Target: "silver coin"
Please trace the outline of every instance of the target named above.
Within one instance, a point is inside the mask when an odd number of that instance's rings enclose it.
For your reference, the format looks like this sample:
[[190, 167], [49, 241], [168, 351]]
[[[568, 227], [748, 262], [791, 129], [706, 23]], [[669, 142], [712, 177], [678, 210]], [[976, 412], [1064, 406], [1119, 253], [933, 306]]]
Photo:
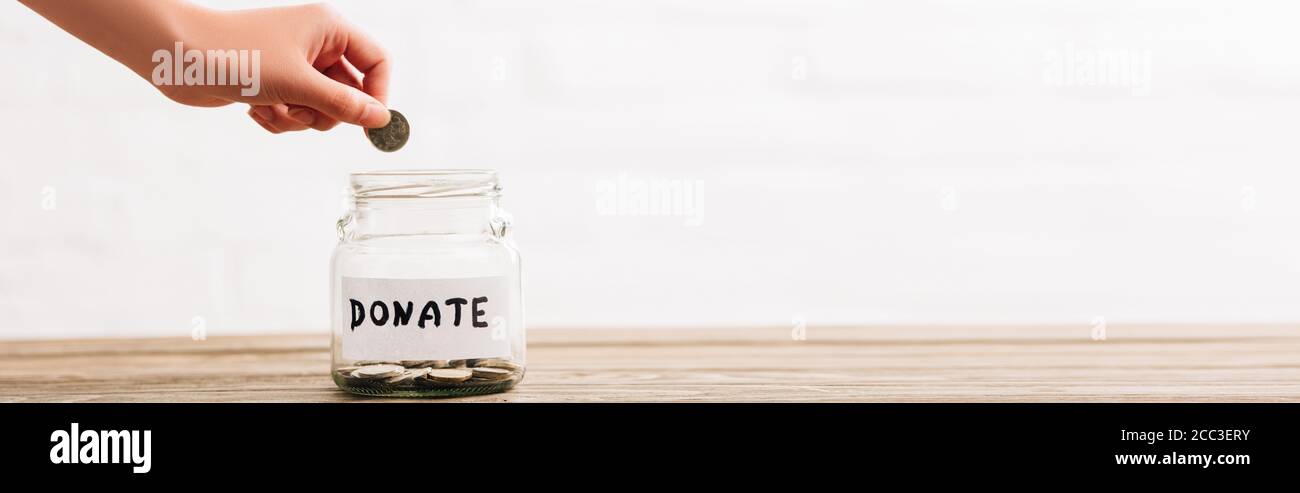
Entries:
[[396, 376], [407, 370], [399, 365], [383, 364], [377, 364], [375, 365], [363, 366], [351, 372], [352, 377], [378, 379], [387, 378]]
[[421, 368], [419, 369], [406, 369], [400, 374], [389, 378], [385, 380], [386, 383], [393, 384], [408, 382], [415, 380], [417, 378], [425, 376], [429, 372], [429, 368]]
[[376, 365], [400, 365], [399, 361], [385, 360], [360, 360], [353, 362], [356, 367]]
[[408, 121], [402, 114], [394, 110], [390, 110], [390, 121], [386, 126], [379, 128], [366, 128], [366, 134], [374, 147], [385, 152], [393, 152], [403, 147], [409, 138], [410, 128]]
[[472, 366], [476, 368], [499, 368], [514, 371], [522, 370], [522, 366], [512, 361], [501, 358], [493, 358], [491, 359], [482, 359], [476, 360]]
[[479, 367], [472, 370], [473, 377], [491, 381], [504, 380], [510, 378], [514, 373], [506, 369], [483, 367]]
[[409, 368], [448, 368], [447, 360], [405, 360], [401, 362], [402, 366]]
[[457, 383], [466, 381], [473, 376], [473, 372], [469, 369], [457, 368], [451, 368], [449, 369], [431, 369], [424, 377], [429, 380], [442, 383]]
[[438, 362], [435, 360], [404, 360], [399, 363], [403, 366], [409, 368], [424, 368], [433, 367]]

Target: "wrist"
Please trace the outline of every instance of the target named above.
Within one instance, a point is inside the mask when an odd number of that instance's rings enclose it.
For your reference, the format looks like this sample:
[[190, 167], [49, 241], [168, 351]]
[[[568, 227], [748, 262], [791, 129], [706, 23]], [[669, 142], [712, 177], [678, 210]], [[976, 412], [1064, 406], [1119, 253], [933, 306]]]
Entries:
[[154, 69], [158, 64], [157, 55], [159, 51], [174, 52], [176, 43], [182, 43], [188, 48], [192, 42], [191, 37], [199, 23], [198, 18], [204, 8], [182, 0], [166, 0], [162, 1], [152, 1], [146, 10], [148, 16], [137, 28], [146, 35], [137, 39], [145, 44], [129, 51], [144, 59], [120, 60], [125, 64], [147, 80], [151, 80]]
[[[223, 43], [229, 43], [223, 37], [233, 26], [227, 20], [228, 12], [207, 8], [180, 0], [169, 0], [155, 17], [157, 30], [160, 34], [151, 50], [151, 68], [142, 75], [154, 85], [166, 97], [182, 104], [197, 106], [220, 106], [234, 100], [224, 82], [239, 75], [223, 72], [220, 79], [214, 78], [216, 68], [207, 66], [213, 63], [213, 53], [224, 55]], [[199, 78], [196, 84], [192, 79], [196, 72]], [[227, 66], [222, 65], [221, 69], [226, 70]], [[197, 59], [191, 58], [196, 53]]]

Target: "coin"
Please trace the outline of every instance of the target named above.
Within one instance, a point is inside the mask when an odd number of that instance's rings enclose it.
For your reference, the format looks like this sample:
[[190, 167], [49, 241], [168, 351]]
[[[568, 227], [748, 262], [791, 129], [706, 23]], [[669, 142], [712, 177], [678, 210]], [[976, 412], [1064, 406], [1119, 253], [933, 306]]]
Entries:
[[380, 128], [366, 128], [366, 133], [373, 146], [384, 152], [392, 152], [402, 148], [409, 138], [410, 128], [408, 121], [401, 113], [394, 110], [389, 110], [391, 115], [389, 123], [385, 126]]
[[508, 370], [497, 368], [480, 367], [472, 369], [473, 377], [491, 381], [503, 380], [511, 377], [513, 373]]
[[358, 378], [366, 378], [377, 379], [393, 377], [399, 375], [406, 369], [398, 365], [382, 364], [375, 365], [363, 366], [353, 371], [351, 375]]
[[448, 365], [446, 360], [404, 360], [399, 363], [406, 368], [446, 368]]
[[483, 359], [475, 360], [471, 366], [478, 368], [499, 368], [513, 371], [517, 371], [523, 368], [519, 364], [509, 360], [501, 358], [492, 358], [488, 359]]
[[429, 372], [429, 368], [422, 368], [418, 369], [406, 369], [400, 374], [389, 378], [385, 380], [386, 383], [393, 384], [412, 381], [417, 378], [425, 376]]
[[356, 367], [376, 365], [397, 365], [401, 364], [397, 361], [387, 360], [360, 360], [353, 362]]
[[457, 383], [466, 381], [473, 375], [472, 371], [468, 369], [455, 368], [451, 369], [431, 369], [424, 377], [434, 382], [449, 383]]

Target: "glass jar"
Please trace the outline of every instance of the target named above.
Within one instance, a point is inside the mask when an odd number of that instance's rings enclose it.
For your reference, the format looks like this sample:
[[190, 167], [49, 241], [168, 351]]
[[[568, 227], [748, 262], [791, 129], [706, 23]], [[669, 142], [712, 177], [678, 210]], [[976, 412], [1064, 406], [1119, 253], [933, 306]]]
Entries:
[[522, 380], [525, 368], [525, 331], [523, 322], [519, 255], [509, 236], [510, 217], [498, 207], [500, 188], [494, 170], [440, 170], [367, 172], [351, 174], [352, 209], [336, 224], [339, 238], [332, 260], [332, 378], [338, 386], [348, 392], [370, 395], [422, 397], [453, 396], [503, 392]]

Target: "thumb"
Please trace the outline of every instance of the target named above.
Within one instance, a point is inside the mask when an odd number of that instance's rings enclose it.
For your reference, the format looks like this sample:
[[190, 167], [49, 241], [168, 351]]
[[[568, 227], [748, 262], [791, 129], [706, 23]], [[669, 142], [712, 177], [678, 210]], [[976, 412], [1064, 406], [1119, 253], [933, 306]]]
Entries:
[[338, 121], [368, 128], [377, 128], [385, 126], [389, 122], [390, 114], [385, 105], [357, 88], [338, 82], [318, 72], [313, 72], [286, 97], [287, 103], [307, 106]]

